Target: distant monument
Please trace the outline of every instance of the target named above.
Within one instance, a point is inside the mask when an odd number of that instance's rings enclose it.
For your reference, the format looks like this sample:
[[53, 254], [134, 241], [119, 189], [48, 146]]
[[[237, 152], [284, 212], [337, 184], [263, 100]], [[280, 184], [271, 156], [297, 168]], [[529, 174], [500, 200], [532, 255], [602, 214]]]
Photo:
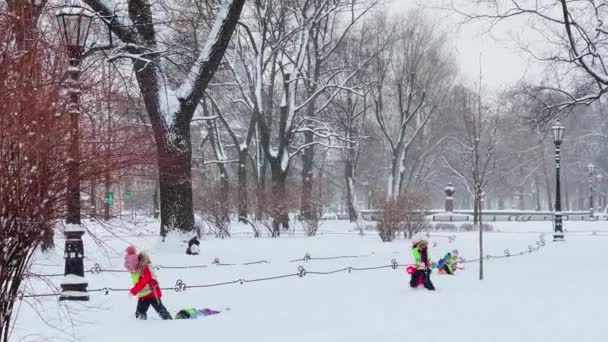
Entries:
[[453, 196], [455, 192], [455, 188], [453, 186], [451, 182], [445, 187], [444, 191], [446, 196], [445, 201], [445, 211], [448, 212], [453, 212], [454, 210], [454, 200]]

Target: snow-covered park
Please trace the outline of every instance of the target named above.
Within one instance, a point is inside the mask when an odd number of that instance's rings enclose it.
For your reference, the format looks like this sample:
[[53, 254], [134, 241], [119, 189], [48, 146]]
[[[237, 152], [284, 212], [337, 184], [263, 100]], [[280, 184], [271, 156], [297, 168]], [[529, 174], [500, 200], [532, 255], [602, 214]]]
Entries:
[[597, 342], [606, 340], [608, 215], [608, 28], [608, 1], [569, 0], [0, 0], [0, 342], [218, 341], [309, 342], [435, 341], [440, 342]]
[[[401, 239], [384, 244], [373, 231], [360, 236], [348, 222], [326, 222], [317, 237], [305, 237], [297, 231], [277, 239], [247, 237], [247, 226], [234, 226], [236, 236], [226, 240], [209, 238], [201, 241], [201, 255], [185, 256], [186, 243], [176, 236], [170, 236], [164, 244], [156, 237], [136, 237], [128, 233], [129, 223], [113, 221], [105, 228], [93, 223], [89, 227], [99, 241], [95, 242], [90, 235], [85, 236], [86, 269], [102, 268], [86, 274], [90, 290], [109, 288], [108, 292], [90, 292], [90, 302], [58, 302], [57, 297], [25, 298], [19, 304], [13, 339], [62, 341], [76, 340], [85, 342], [188, 339], [206, 339], [226, 341], [400, 341], [409, 340], [432, 341], [555, 341], [602, 341], [606, 334], [605, 313], [607, 302], [604, 295], [608, 278], [603, 271], [608, 235], [608, 222], [568, 222], [565, 242], [552, 242], [551, 222], [502, 222], [494, 225], [496, 231], [484, 233], [485, 251], [491, 256], [504, 256], [507, 248], [511, 257], [485, 260], [485, 280], [479, 281], [478, 262], [464, 263], [454, 276], [432, 274], [436, 292], [410, 288], [404, 265], [412, 263], [411, 242]], [[223, 311], [218, 315], [189, 320], [161, 321], [151, 309], [148, 322], [134, 320], [136, 300], [126, 292], [118, 290], [131, 288], [130, 275], [107, 270], [123, 270], [124, 249], [131, 243], [150, 254], [162, 288], [173, 288], [179, 279], [186, 285], [185, 291], [164, 290], [163, 302], [172, 314], [185, 307], [209, 308]], [[445, 233], [432, 231], [430, 237], [432, 258], [436, 260], [448, 251], [458, 249], [464, 260], [478, 258], [478, 233]], [[44, 254], [36, 254], [32, 273], [63, 273], [62, 248]], [[32, 278], [26, 283], [26, 293], [55, 293], [61, 277]], [[290, 274], [294, 276], [281, 279], [199, 288], [195, 287], [243, 279], [251, 280]], [[157, 223], [142, 221], [136, 226], [140, 233], [149, 225], [152, 232]], [[327, 275], [312, 274], [349, 268], [354, 269]], [[390, 266], [374, 270], [355, 270], [374, 266]], [[299, 266], [305, 267], [307, 274], [299, 278]], [[401, 265], [396, 269], [390, 268], [393, 258]], [[174, 267], [200, 266], [200, 268], [169, 268]], [[225, 266], [213, 264], [216, 258], [221, 262]], [[308, 253], [311, 259], [303, 260]]]

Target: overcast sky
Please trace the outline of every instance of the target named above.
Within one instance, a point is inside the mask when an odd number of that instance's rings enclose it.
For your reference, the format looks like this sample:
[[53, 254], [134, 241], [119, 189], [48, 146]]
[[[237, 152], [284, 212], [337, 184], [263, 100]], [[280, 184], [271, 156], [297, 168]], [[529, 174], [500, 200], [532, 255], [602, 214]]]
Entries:
[[531, 62], [530, 56], [522, 50], [512, 38], [516, 36], [521, 37], [525, 29], [522, 21], [510, 21], [495, 27], [488, 33], [488, 25], [484, 23], [478, 23], [458, 25], [462, 18], [451, 11], [441, 10], [442, 0], [393, 0], [392, 9], [404, 12], [417, 7], [423, 8], [431, 20], [437, 20], [447, 32], [454, 36], [454, 44], [456, 48], [457, 62], [460, 69], [460, 80], [469, 84], [478, 83], [480, 71], [480, 53], [483, 85], [492, 91], [499, 91], [508, 87], [525, 77], [529, 78], [537, 75], [540, 66]]

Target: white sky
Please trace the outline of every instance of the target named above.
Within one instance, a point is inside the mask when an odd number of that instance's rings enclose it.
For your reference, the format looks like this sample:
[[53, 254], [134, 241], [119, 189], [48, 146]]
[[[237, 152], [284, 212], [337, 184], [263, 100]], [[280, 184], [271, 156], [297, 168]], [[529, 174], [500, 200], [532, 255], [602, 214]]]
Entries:
[[460, 69], [460, 81], [469, 84], [478, 83], [480, 72], [480, 53], [481, 58], [482, 84], [490, 90], [497, 91], [504, 89], [524, 78], [529, 78], [539, 74], [540, 66], [531, 62], [530, 56], [519, 47], [512, 37], [515, 35], [521, 37], [525, 32], [525, 22], [521, 20], [506, 22], [495, 27], [488, 34], [488, 25], [484, 23], [470, 23], [463, 25], [458, 25], [462, 18], [453, 12], [440, 9], [442, 0], [394, 0], [391, 9], [405, 12], [410, 9], [418, 7], [424, 8], [428, 17], [440, 23], [445, 31], [454, 36], [454, 44], [456, 48], [457, 62]]

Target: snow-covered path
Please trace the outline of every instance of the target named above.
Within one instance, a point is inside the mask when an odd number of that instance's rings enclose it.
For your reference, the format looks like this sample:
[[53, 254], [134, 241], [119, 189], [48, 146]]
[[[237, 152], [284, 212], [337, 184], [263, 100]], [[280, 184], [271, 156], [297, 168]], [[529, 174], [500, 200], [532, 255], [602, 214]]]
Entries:
[[[552, 243], [549, 235], [547, 245], [540, 251], [516, 257], [487, 261], [486, 280], [479, 282], [477, 264], [467, 264], [465, 269], [454, 277], [433, 275], [433, 280], [438, 290], [434, 292], [408, 288], [408, 276], [404, 270], [383, 269], [321, 276], [310, 274], [303, 277], [199, 289], [191, 288], [184, 292], [166, 291], [162, 300], [173, 314], [182, 307], [192, 306], [228, 310], [217, 316], [185, 321], [160, 321], [152, 311], [148, 321], [136, 321], [133, 315], [136, 301], [124, 292], [94, 293], [87, 304], [69, 303], [67, 312], [52, 298], [42, 298], [33, 306], [49, 324], [43, 323], [28, 305], [22, 305], [14, 336], [15, 340], [72, 339], [90, 342], [123, 341], [170, 341], [174, 339], [200, 340], [285, 342], [336, 341], [360, 342], [379, 341], [519, 341], [603, 341], [608, 332], [604, 322], [608, 303], [605, 292], [607, 283], [605, 253], [608, 242], [608, 224], [604, 222], [582, 223], [570, 230], [599, 230], [601, 234], [593, 236], [589, 233], [571, 233], [565, 243]], [[363, 267], [389, 264], [392, 257], [405, 264], [411, 261], [408, 240], [384, 244], [370, 234], [364, 237], [340, 235], [305, 238], [210, 240], [201, 243], [202, 255], [194, 257], [184, 255], [181, 241], [166, 242], [161, 251], [156, 238], [127, 239], [150, 251], [156, 264], [164, 266], [210, 264], [216, 257], [226, 264], [266, 259], [272, 263], [244, 266], [214, 266], [197, 269], [159, 269], [159, 281], [163, 287], [172, 287], [177, 279], [192, 285], [296, 273], [300, 264], [310, 271], [327, 271], [350, 266]], [[486, 249], [489, 254], [502, 255], [507, 248], [513, 253], [527, 248], [538, 240], [538, 231], [550, 231], [550, 223], [503, 223], [503, 233], [488, 233]], [[435, 259], [452, 248], [458, 248], [464, 257], [476, 257], [477, 246], [476, 233], [455, 233], [457, 239], [451, 243], [445, 238], [431, 238], [438, 243], [432, 250]], [[119, 270], [126, 241], [107, 239], [110, 248], [105, 256], [87, 242], [88, 267], [97, 262]], [[129, 288], [128, 274], [103, 272], [87, 275], [91, 288]], [[307, 253], [312, 256], [369, 255], [361, 258], [291, 262]], [[56, 263], [57, 267], [44, 267], [44, 271], [61, 271], [61, 257], [57, 255], [40, 256], [36, 265]], [[36, 279], [27, 286], [42, 292], [50, 291]], [[347, 231], [345, 224], [336, 222], [335, 231]], [[75, 325], [71, 327], [65, 312], [70, 313]]]

